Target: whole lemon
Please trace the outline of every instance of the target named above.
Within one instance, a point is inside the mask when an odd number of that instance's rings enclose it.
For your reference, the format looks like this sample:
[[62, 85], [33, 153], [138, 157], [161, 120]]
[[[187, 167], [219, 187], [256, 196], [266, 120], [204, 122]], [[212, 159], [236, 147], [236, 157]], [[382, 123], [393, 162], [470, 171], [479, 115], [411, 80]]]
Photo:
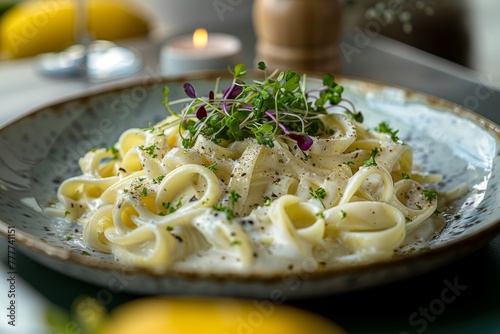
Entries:
[[269, 300], [225, 298], [179, 297], [163, 297], [146, 297], [137, 299], [118, 306], [110, 315], [101, 333], [106, 334], [129, 334], [146, 333], [150, 334], [181, 333], [196, 333], [211, 334], [234, 333], [272, 334], [302, 334], [306, 333], [325, 334], [346, 334], [344, 330], [333, 322], [321, 316], [295, 307], [274, 303]]
[[[0, 19], [0, 59], [8, 59], [28, 57], [47, 52], [58, 52], [75, 43], [75, 9], [77, 0], [29, 0], [20, 3], [6, 11]], [[86, 0], [89, 33], [92, 38], [112, 41], [149, 35], [151, 27], [149, 15], [136, 3], [122, 0]]]

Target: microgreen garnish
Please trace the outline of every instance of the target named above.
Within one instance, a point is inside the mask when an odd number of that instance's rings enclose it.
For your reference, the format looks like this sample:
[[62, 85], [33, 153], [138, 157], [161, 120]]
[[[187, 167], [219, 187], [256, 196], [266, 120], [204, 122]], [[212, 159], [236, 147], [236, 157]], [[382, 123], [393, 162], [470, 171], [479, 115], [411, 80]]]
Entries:
[[152, 133], [154, 132], [155, 128], [152, 122], [149, 122], [148, 125], [148, 127], [142, 129], [142, 131], [146, 132], [148, 131]]
[[372, 149], [371, 155], [369, 159], [364, 161], [363, 160], [363, 165], [368, 166], [377, 166], [377, 164], [375, 160], [376, 155], [382, 150], [377, 147], [373, 148], [375, 149]]
[[196, 98], [196, 93], [194, 87], [189, 83], [184, 83], [183, 87], [185, 92], [188, 97], [192, 98]]
[[390, 135], [391, 139], [395, 142], [396, 142], [400, 139], [399, 138], [397, 135], [397, 134], [399, 130], [394, 130], [385, 122], [381, 122], [378, 126], [373, 129], [378, 132], [383, 133]]
[[293, 133], [288, 133], [288, 137], [289, 137], [296, 141], [298, 146], [303, 150], [307, 150], [312, 146], [313, 142], [312, 138], [306, 135], [299, 134]]
[[[283, 72], [275, 71], [269, 75], [266, 64], [260, 61], [257, 68], [265, 73], [264, 81], [255, 80], [250, 84], [243, 80], [247, 73], [245, 65], [239, 64], [229, 70], [233, 77], [231, 83], [221, 91], [218, 88], [218, 80], [215, 91], [208, 92], [208, 98], [200, 95], [190, 83], [186, 82], [183, 87], [187, 97], [176, 101], [169, 101], [168, 95], [171, 89], [163, 88], [164, 98], [163, 102], [170, 113], [175, 114], [170, 105], [183, 103], [184, 107], [179, 118], [179, 122], [170, 124], [180, 124], [180, 133], [182, 137], [182, 145], [186, 148], [192, 147], [200, 134], [218, 144], [224, 140], [239, 141], [253, 137], [257, 142], [273, 148], [276, 139], [283, 138], [296, 142], [299, 149], [303, 151], [309, 150], [314, 141], [313, 137], [329, 136], [332, 132], [323, 121], [324, 117], [332, 107], [340, 107], [358, 121], [362, 121], [361, 113], [357, 111], [352, 103], [342, 97], [343, 87], [336, 83], [334, 77], [328, 74], [323, 77], [322, 86], [312, 89], [305, 89], [306, 76], [290, 70]], [[346, 102], [347, 106], [339, 103]]]
[[309, 187], [309, 192], [311, 196], [319, 201], [324, 209], [326, 209], [326, 208], [322, 200], [326, 197], [326, 192], [324, 188], [320, 187], [314, 191], [312, 187]]

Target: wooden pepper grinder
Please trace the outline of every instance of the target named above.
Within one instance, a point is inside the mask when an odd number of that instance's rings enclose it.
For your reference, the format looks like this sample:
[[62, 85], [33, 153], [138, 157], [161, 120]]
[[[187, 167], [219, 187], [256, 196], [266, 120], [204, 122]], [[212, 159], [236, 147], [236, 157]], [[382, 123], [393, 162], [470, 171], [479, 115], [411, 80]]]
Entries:
[[253, 7], [253, 23], [256, 36], [256, 53], [255, 64], [263, 60], [270, 69], [288, 70], [289, 69], [304, 72], [321, 72], [338, 73], [340, 69], [340, 54], [339, 45], [341, 36], [342, 0], [254, 0]]

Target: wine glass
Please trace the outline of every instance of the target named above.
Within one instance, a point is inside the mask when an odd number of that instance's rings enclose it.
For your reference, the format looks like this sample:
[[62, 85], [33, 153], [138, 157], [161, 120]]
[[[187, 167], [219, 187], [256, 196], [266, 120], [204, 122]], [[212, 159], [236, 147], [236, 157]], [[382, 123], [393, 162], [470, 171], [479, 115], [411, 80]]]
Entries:
[[38, 64], [38, 71], [44, 75], [58, 77], [79, 77], [86, 78], [91, 81], [99, 81], [112, 79], [131, 75], [139, 71], [143, 66], [142, 56], [135, 48], [120, 46], [110, 41], [104, 40], [96, 40], [91, 38], [88, 28], [88, 22], [87, 18], [88, 10], [86, 0], [75, 0], [75, 31], [76, 43], [61, 52], [47, 53], [39, 55]]

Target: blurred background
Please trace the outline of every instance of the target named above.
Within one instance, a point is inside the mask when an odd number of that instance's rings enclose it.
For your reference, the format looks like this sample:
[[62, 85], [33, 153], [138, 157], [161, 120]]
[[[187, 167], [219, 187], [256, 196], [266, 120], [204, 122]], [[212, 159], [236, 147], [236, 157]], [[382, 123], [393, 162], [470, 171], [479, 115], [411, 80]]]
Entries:
[[[366, 27], [366, 23], [376, 20], [381, 28], [380, 34], [399, 41], [487, 75], [500, 77], [500, 63], [496, 60], [500, 50], [498, 41], [500, 2], [493, 0], [407, 0], [403, 1], [341, 0], [343, 5], [342, 16], [342, 28], [345, 34], [353, 33], [353, 27]], [[247, 22], [248, 29], [235, 28], [234, 35], [252, 34], [252, 0], [226, 1], [184, 0], [90, 0], [89, 28], [95, 38], [129, 43], [145, 39], [158, 45], [170, 36], [192, 31], [199, 26], [208, 27], [213, 31], [233, 25], [241, 27], [242, 22]], [[43, 6], [32, 0], [0, 0], [0, 57], [3, 61], [32, 56], [44, 52], [62, 50], [73, 42], [72, 12], [68, 8], [75, 2], [71, 0], [47, 0]], [[397, 2], [405, 8], [396, 15], [391, 15], [390, 4]]]

